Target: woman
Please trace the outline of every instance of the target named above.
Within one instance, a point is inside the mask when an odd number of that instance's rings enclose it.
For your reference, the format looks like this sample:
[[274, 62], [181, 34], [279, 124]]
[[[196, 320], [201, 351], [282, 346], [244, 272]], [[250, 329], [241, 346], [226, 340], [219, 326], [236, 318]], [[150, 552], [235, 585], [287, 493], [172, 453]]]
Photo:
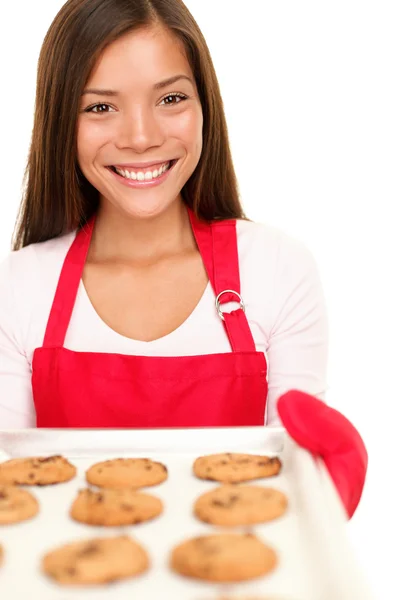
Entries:
[[317, 450], [315, 445], [335, 414], [339, 420], [330, 436], [345, 443], [344, 452], [359, 449], [349, 488], [354, 497], [350, 506], [341, 482], [338, 488], [351, 515], [358, 502], [365, 476], [366, 454], [361, 439], [346, 419], [322, 403], [325, 387], [327, 332], [324, 300], [314, 260], [302, 245], [272, 228], [246, 220], [239, 199], [218, 82], [204, 38], [182, 0], [69, 0], [57, 15], [45, 39], [39, 61], [34, 129], [27, 169], [27, 186], [12, 254], [1, 265], [0, 328], [0, 427], [166, 427], [268, 425], [279, 423], [278, 414], [297, 441], [324, 456], [333, 476], [325, 450], [326, 434]]

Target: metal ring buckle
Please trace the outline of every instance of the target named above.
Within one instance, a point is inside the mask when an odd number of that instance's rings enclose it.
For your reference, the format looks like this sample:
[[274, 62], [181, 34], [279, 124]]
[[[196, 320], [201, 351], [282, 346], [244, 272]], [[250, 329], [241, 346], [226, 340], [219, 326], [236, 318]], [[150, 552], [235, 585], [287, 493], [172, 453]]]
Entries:
[[237, 296], [239, 299], [240, 308], [245, 312], [245, 307], [242, 298], [239, 293], [233, 290], [225, 290], [218, 294], [216, 298], [215, 305], [216, 303], [216, 308], [221, 319], [225, 320], [223, 313], [220, 307], [220, 303], [219, 300], [222, 295], [226, 293], [231, 293]]

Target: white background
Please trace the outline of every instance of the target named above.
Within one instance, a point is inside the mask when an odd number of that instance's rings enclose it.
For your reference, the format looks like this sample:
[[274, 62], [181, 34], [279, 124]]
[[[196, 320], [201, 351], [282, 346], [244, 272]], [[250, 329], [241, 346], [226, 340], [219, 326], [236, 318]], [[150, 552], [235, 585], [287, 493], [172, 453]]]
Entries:
[[[363, 499], [348, 528], [355, 551], [378, 599], [393, 598], [398, 594], [397, 561], [400, 529], [399, 510], [393, 480], [398, 479], [398, 461], [393, 460], [400, 408], [398, 376], [400, 355], [399, 229], [400, 89], [400, 6], [398, 2], [341, 0], [334, 2], [247, 0], [186, 0], [210, 47], [222, 91], [243, 205], [250, 218], [277, 226], [306, 243], [318, 261], [330, 316], [329, 402], [344, 413], [359, 429], [369, 450], [370, 466]], [[0, 39], [0, 89], [2, 188], [0, 204], [0, 261], [8, 252], [21, 193], [21, 185], [32, 125], [37, 59], [45, 33], [64, 2], [60, 0], [20, 1], [2, 6], [2, 35]], [[388, 542], [394, 542], [396, 551], [389, 551]]]

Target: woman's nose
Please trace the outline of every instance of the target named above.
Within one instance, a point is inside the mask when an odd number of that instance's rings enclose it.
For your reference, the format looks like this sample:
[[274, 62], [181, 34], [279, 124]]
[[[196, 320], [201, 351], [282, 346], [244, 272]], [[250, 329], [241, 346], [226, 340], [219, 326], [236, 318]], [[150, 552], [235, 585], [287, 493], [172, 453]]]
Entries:
[[128, 114], [124, 115], [118, 128], [115, 141], [116, 146], [122, 148], [129, 147], [140, 153], [153, 146], [162, 145], [164, 138], [164, 134], [162, 130], [161, 124], [152, 110], [148, 108], [137, 107]]

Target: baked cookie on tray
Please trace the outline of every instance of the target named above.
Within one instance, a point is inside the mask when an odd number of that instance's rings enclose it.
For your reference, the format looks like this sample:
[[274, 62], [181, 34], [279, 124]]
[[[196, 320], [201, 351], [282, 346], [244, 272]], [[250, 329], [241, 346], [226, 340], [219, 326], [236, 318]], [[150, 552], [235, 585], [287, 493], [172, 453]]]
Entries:
[[266, 545], [253, 534], [219, 533], [221, 534], [207, 535], [188, 539], [174, 548], [170, 558], [170, 566], [175, 572], [188, 577], [217, 582], [239, 582], [265, 575], [274, 569], [277, 563], [277, 556], [274, 550]]
[[280, 472], [282, 465], [281, 460], [277, 457], [271, 457], [251, 454], [231, 453], [220, 453], [198, 457], [193, 464], [193, 471], [196, 476], [201, 479], [217, 481], [225, 483], [237, 483], [274, 476]]
[[145, 572], [149, 567], [149, 556], [143, 547], [128, 536], [117, 536], [119, 537], [95, 538], [90, 540], [78, 541], [62, 546], [46, 554], [42, 561], [42, 569], [44, 573], [62, 585], [99, 585], [135, 576]]
[[90, 489], [80, 490], [71, 508], [70, 515], [74, 520], [90, 525], [115, 526], [136, 524], [153, 519], [160, 515], [163, 510], [163, 505], [160, 499], [148, 494], [129, 489], [107, 489], [105, 488], [100, 491], [94, 491]]
[[167, 467], [161, 463], [153, 461], [147, 458], [117, 458], [97, 463], [90, 467], [86, 473], [86, 480], [91, 484], [101, 487], [120, 489], [123, 488], [138, 488], [158, 485], [167, 479], [168, 475]]
[[202, 495], [197, 499], [194, 505], [194, 514], [201, 520], [212, 525], [230, 526], [248, 525], [270, 521], [279, 517], [285, 513], [288, 503], [286, 495], [280, 491], [272, 488], [258, 486], [225, 484]]
[[28, 491], [11, 485], [0, 485], [0, 525], [11, 524], [21, 522], [32, 518], [39, 512], [39, 504], [35, 497]]
[[60, 483], [68, 481], [75, 477], [77, 468], [66, 459], [60, 455], [45, 457], [39, 457], [19, 458], [13, 459], [0, 463], [0, 484], [23, 485], [35, 485], [42, 486]]

